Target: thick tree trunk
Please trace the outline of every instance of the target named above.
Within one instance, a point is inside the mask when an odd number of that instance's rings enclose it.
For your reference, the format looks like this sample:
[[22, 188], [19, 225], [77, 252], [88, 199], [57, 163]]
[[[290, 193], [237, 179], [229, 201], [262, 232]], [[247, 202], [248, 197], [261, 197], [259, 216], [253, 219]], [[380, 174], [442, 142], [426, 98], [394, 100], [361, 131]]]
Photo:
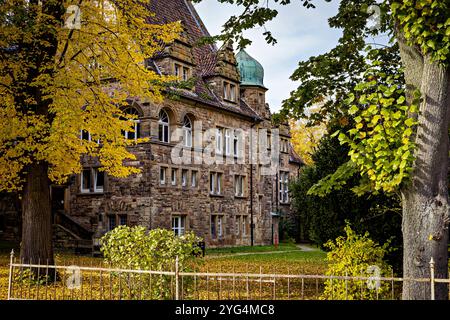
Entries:
[[[400, 38], [400, 46], [408, 90], [408, 101], [412, 102], [412, 91], [419, 88], [423, 99], [418, 117], [419, 123], [415, 137], [415, 141], [417, 145], [411, 183], [404, 187], [402, 191], [403, 218], [402, 227], [404, 246], [404, 257], [403, 268], [404, 278], [430, 278], [430, 261], [432, 257], [435, 262], [435, 275], [439, 278], [448, 278], [448, 228], [449, 210], [448, 187], [449, 126], [450, 108], [450, 74], [449, 69], [430, 61], [428, 57], [422, 58], [414, 48], [408, 47]], [[431, 299], [431, 294], [430, 282], [423, 282], [405, 281], [403, 287], [403, 299]], [[448, 299], [448, 290], [446, 284], [436, 284], [436, 299]]]
[[22, 198], [22, 237], [20, 254], [21, 260], [27, 263], [36, 263], [47, 264], [45, 263], [53, 264], [52, 229], [51, 212], [50, 191], [50, 187], [47, 170], [47, 165], [43, 163], [37, 163], [29, 166], [26, 175], [26, 181], [24, 187]]

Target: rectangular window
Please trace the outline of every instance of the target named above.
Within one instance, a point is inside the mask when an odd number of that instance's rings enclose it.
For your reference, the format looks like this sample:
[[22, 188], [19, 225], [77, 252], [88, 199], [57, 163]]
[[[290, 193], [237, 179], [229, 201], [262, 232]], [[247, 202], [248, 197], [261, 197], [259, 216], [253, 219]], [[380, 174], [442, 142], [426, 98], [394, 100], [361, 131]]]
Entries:
[[160, 170], [160, 184], [163, 185], [166, 183], [166, 169], [165, 167], [161, 167]]
[[88, 131], [84, 130], [81, 130], [81, 131], [80, 135], [82, 140], [92, 141], [91, 140], [91, 135]]
[[104, 190], [104, 172], [99, 171], [99, 169], [94, 169], [94, 192], [103, 192]]
[[235, 235], [238, 236], [240, 235], [240, 224], [241, 224], [240, 220], [240, 216], [235, 216]]
[[234, 157], [239, 157], [240, 154], [239, 149], [240, 146], [239, 141], [239, 136], [237, 132], [235, 132], [233, 138], [233, 151]]
[[176, 185], [177, 183], [177, 174], [178, 170], [173, 168], [172, 167], [171, 174], [171, 183], [172, 185]]
[[223, 237], [223, 217], [221, 216], [217, 216], [217, 229], [218, 237], [221, 238]]
[[216, 237], [217, 239], [216, 226], [216, 221], [217, 217], [216, 215], [212, 215], [211, 218], [210, 224], [211, 230], [210, 229], [211, 234], [211, 238], [215, 239]]
[[289, 201], [289, 172], [281, 171], [280, 170], [279, 177], [279, 199], [280, 203], [288, 203]]
[[183, 78], [182, 76], [183, 81], [187, 81], [189, 78], [190, 71], [189, 68], [185, 67], [183, 67]]
[[83, 193], [87, 193], [90, 192], [91, 182], [91, 169], [83, 169], [81, 175], [81, 179], [80, 183], [81, 187], [80, 191]]
[[216, 190], [215, 189], [216, 184], [215, 180], [216, 178], [216, 173], [210, 173], [210, 192], [211, 194], [215, 194]]
[[116, 226], [116, 217], [115, 215], [112, 215], [108, 216], [108, 228], [110, 231], [114, 229]]
[[196, 187], [197, 185], [197, 171], [192, 171], [191, 174], [191, 185], [192, 187]]
[[223, 94], [224, 100], [228, 100], [228, 92], [229, 84], [227, 82], [223, 82], [223, 91], [224, 89]]
[[234, 102], [236, 101], [236, 86], [234, 84], [230, 84], [230, 100]]
[[217, 173], [216, 186], [216, 194], [220, 195], [221, 194], [222, 180], [222, 173]]
[[187, 186], [188, 176], [188, 170], [184, 169], [182, 171], [182, 186]]
[[231, 130], [229, 129], [225, 129], [225, 153], [227, 156], [231, 155]]
[[119, 215], [118, 218], [119, 225], [127, 225], [127, 215]]
[[167, 123], [160, 122], [159, 125], [158, 138], [161, 142], [168, 143], [169, 143], [169, 124]]
[[242, 216], [242, 234], [244, 237], [247, 233], [247, 216]]
[[180, 79], [181, 79], [182, 73], [182, 66], [178, 64], [175, 64], [174, 67], [175, 70], [174, 71], [176, 77]]
[[223, 152], [223, 128], [217, 128], [216, 135], [216, 154], [222, 154]]
[[219, 195], [221, 194], [222, 184], [222, 173], [215, 172], [211, 172], [210, 175], [210, 193], [214, 195]]
[[233, 84], [225, 81], [223, 83], [223, 96], [224, 100], [232, 101], [233, 102], [237, 101], [236, 87], [237, 86]]
[[244, 180], [245, 180], [244, 176], [240, 175], [235, 175], [234, 179], [235, 195], [237, 197], [243, 197], [244, 195]]
[[258, 103], [261, 104], [264, 102], [264, 95], [263, 93], [259, 93], [258, 96]]
[[172, 229], [176, 236], [181, 236], [185, 234], [185, 217], [183, 216], [173, 216], [172, 219]]

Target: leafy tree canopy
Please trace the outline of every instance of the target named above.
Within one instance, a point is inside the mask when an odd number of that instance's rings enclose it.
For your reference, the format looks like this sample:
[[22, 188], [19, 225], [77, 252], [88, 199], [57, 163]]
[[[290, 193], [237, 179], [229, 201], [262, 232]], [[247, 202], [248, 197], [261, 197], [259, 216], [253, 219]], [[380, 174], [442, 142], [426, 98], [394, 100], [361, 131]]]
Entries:
[[[136, 142], [124, 139], [122, 131], [132, 131], [134, 117], [124, 113], [124, 108], [135, 96], [145, 101], [161, 101], [163, 84], [174, 79], [161, 76], [146, 67], [145, 59], [161, 51], [165, 44], [173, 41], [181, 30], [180, 23], [157, 25], [148, 23], [149, 11], [147, 6], [131, 0], [103, 1], [41, 1], [5, 0], [0, 3], [0, 190], [12, 191], [21, 189], [27, 166], [33, 163], [44, 162], [48, 164], [48, 175], [55, 183], [63, 182], [69, 175], [80, 171], [80, 155], [97, 156], [105, 171], [114, 176], [121, 177], [137, 172], [137, 168], [124, 166], [124, 160], [136, 157], [125, 149]], [[90, 132], [91, 140], [79, 140], [82, 130]]]

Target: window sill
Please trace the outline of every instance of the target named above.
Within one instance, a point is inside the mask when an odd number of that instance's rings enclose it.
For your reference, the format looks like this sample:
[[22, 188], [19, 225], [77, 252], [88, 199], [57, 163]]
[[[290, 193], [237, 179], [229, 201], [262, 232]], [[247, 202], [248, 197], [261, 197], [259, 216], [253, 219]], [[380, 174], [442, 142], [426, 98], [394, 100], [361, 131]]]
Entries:
[[235, 195], [234, 198], [237, 199], [247, 199], [247, 196], [242, 195], [242, 196]]
[[220, 194], [214, 194], [210, 193], [209, 196], [211, 197], [224, 198], [224, 195]]
[[95, 196], [104, 195], [105, 193], [105, 191], [98, 191], [94, 192], [79, 192], [78, 191], [77, 196]]
[[292, 203], [288, 202], [280, 202], [280, 205], [284, 206], [288, 206]]

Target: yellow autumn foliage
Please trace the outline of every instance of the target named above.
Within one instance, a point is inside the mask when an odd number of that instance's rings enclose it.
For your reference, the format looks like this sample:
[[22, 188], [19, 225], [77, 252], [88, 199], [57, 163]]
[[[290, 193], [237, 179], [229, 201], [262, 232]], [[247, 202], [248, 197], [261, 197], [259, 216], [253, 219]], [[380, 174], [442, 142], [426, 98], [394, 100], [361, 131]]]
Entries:
[[[175, 79], [159, 75], [146, 66], [145, 60], [163, 50], [165, 45], [173, 41], [182, 30], [179, 22], [160, 25], [148, 23], [150, 13], [147, 5], [131, 0], [116, 0], [113, 5], [106, 1], [62, 1], [58, 0], [42, 1], [6, 0], [0, 3], [0, 189], [9, 191], [20, 190], [27, 165], [38, 162], [48, 163], [49, 177], [56, 183], [64, 182], [69, 175], [80, 172], [80, 157], [84, 154], [98, 158], [105, 171], [113, 176], [122, 177], [135, 173], [138, 169], [124, 165], [124, 160], [135, 158], [126, 148], [137, 142], [124, 139], [122, 131], [132, 131], [132, 119], [124, 113], [124, 106], [137, 97], [142, 101], [161, 102], [163, 85]], [[80, 133], [83, 129], [92, 135], [92, 141], [80, 140]], [[101, 145], [95, 143], [99, 138]]]

